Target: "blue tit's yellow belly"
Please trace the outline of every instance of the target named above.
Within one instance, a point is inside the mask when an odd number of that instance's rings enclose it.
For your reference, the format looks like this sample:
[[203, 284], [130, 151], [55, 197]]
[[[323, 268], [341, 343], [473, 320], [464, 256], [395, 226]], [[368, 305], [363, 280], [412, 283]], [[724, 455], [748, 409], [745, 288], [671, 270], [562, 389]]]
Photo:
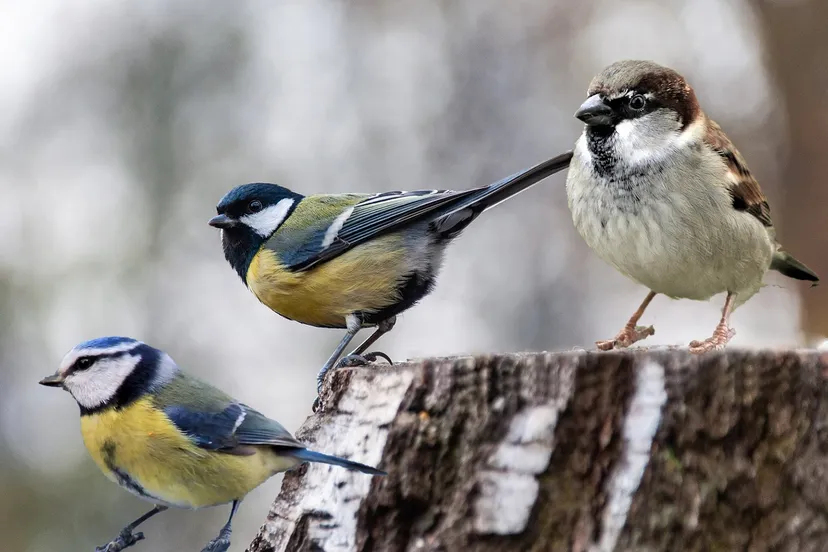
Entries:
[[402, 246], [402, 237], [398, 234], [389, 234], [358, 246], [337, 257], [306, 271], [291, 272], [281, 264], [273, 251], [264, 247], [253, 259], [249, 267], [246, 280], [250, 289], [262, 303], [284, 317], [309, 325], [329, 327], [345, 327], [347, 315], [357, 312], [372, 313], [396, 304], [400, 299], [399, 289], [410, 269], [406, 257], [406, 251]]
[[277, 456], [271, 447], [251, 447], [252, 454], [245, 456], [209, 451], [197, 447], [173, 425], [162, 411], [153, 408], [151, 398], [144, 398], [121, 410], [110, 409], [99, 413], [81, 417], [81, 430], [84, 442], [94, 461], [108, 477], [130, 491], [152, 502], [188, 508], [198, 508], [229, 502], [242, 497], [276, 473], [289, 469], [298, 463], [295, 459]]

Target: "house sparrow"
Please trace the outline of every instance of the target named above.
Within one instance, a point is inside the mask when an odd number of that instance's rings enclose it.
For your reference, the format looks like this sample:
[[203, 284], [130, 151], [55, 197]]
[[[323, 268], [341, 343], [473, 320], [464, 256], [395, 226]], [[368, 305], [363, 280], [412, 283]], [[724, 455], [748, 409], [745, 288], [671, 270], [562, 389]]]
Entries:
[[648, 61], [619, 61], [605, 68], [589, 85], [588, 97], [575, 114], [586, 126], [577, 143], [567, 178], [568, 203], [577, 230], [596, 254], [623, 274], [652, 290], [615, 339], [595, 343], [602, 350], [627, 347], [655, 333], [653, 327], [635, 326], [656, 294], [703, 301], [722, 291], [727, 293], [721, 319], [710, 338], [690, 343], [690, 352], [699, 353], [723, 348], [736, 332], [728, 326], [731, 312], [761, 289], [764, 275], [770, 268], [794, 279], [818, 282], [817, 275], [782, 249], [776, 239], [767, 201], [743, 158], [718, 125], [704, 114], [691, 87], [678, 72]]

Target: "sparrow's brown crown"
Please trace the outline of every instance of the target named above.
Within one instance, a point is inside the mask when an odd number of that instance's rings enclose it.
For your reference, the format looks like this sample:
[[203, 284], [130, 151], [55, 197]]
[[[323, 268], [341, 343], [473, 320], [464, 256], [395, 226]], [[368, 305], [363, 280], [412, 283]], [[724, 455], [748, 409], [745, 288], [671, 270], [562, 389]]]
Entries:
[[680, 74], [673, 70], [650, 61], [634, 60], [623, 60], [611, 64], [595, 77], [589, 85], [588, 96], [599, 94], [602, 98], [610, 99], [621, 96], [631, 91], [641, 94], [650, 94], [660, 107], [676, 111], [683, 128], [694, 121], [701, 111], [698, 101], [692, 88]]

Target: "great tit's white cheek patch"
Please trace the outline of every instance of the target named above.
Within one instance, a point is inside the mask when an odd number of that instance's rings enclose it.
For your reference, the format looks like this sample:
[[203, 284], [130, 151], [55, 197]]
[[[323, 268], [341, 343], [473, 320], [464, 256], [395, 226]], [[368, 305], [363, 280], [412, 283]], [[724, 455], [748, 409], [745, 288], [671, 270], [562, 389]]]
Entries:
[[269, 237], [284, 221], [295, 200], [290, 198], [286, 198], [256, 213], [244, 215], [239, 220], [262, 237]]
[[141, 360], [140, 355], [122, 355], [117, 357], [99, 359], [94, 365], [87, 369], [74, 372], [66, 377], [64, 384], [67, 389], [81, 406], [90, 409], [100, 406], [114, 397], [126, 379], [130, 375]]

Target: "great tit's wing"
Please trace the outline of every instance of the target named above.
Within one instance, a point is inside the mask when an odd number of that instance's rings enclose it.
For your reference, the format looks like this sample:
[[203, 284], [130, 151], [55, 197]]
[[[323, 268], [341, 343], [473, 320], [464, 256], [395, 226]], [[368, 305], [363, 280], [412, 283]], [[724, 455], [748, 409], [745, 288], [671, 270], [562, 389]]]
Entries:
[[[567, 167], [573, 154], [569, 151], [489, 185], [462, 191], [439, 190], [403, 191], [387, 192], [363, 198], [343, 209], [333, 218], [326, 218], [324, 230], [318, 229], [314, 239], [309, 241], [287, 261], [284, 256], [280, 257], [292, 271], [305, 270], [333, 258], [358, 245], [380, 235], [401, 229], [409, 225], [426, 222], [433, 223], [432, 231], [440, 237], [451, 238], [455, 236], [481, 212], [522, 191], [537, 182]], [[299, 207], [306, 203], [311, 206], [325, 196], [308, 196], [301, 201]], [[297, 217], [295, 212], [290, 218]]]
[[268, 418], [257, 411], [237, 401], [214, 387], [193, 378], [181, 374], [157, 393], [155, 403], [166, 415], [172, 423], [196, 445], [203, 449], [242, 454], [244, 445], [270, 445], [297, 448], [304, 447], [281, 424]]
[[[322, 226], [317, 227], [313, 236], [306, 240], [288, 256], [283, 255], [284, 248], [279, 249], [282, 261], [286, 263], [289, 269], [295, 271], [306, 270], [315, 265], [335, 257], [355, 246], [377, 236], [429, 218], [437, 218], [447, 212], [464, 198], [476, 193], [479, 189], [458, 192], [444, 190], [400, 191], [389, 192], [368, 196], [363, 196], [360, 200], [339, 211], [335, 217], [326, 217]], [[326, 196], [308, 196], [302, 202], [312, 203]], [[271, 240], [274, 244], [282, 241], [279, 229]]]

